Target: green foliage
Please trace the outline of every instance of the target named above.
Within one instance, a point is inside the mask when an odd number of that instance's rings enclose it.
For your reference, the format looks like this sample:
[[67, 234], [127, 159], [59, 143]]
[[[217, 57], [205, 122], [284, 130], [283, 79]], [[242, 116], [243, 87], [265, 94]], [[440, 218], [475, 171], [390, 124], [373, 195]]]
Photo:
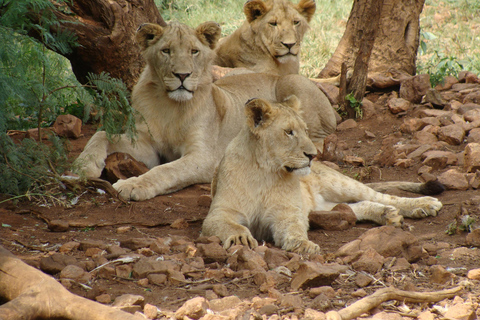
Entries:
[[470, 216], [471, 215], [465, 215], [460, 218], [460, 220], [457, 219], [448, 225], [446, 230], [445, 233], [451, 235], [455, 234], [458, 232], [472, 232], [475, 226], [476, 222], [475, 218]]
[[58, 194], [58, 190], [52, 193], [51, 190], [58, 188], [59, 182], [59, 175], [65, 171], [68, 166], [67, 159], [62, 140], [55, 136], [50, 136], [50, 146], [46, 144], [40, 143], [32, 139], [25, 139], [20, 143], [16, 144], [4, 133], [0, 133], [0, 193], [15, 196], [23, 195], [27, 193], [34, 194], [43, 194], [45, 195], [49, 193], [53, 196]]
[[437, 51], [435, 51], [433, 56], [429, 62], [424, 66], [418, 68], [420, 73], [428, 73], [430, 76], [430, 82], [433, 87], [439, 84], [443, 83], [446, 76], [453, 76], [457, 77], [459, 72], [465, 69], [466, 62], [458, 60], [456, 57], [450, 56], [445, 56]]
[[345, 101], [346, 99], [349, 103], [350, 107], [354, 109], [355, 111], [355, 118], [363, 118], [363, 112], [362, 105], [362, 101], [358, 101], [354, 96], [353, 93], [350, 93], [345, 96]]
[[58, 0], [54, 2], [49, 0], [0, 0], [0, 80], [0, 192], [18, 197], [24, 195], [30, 197], [34, 194], [51, 199], [59, 199], [51, 191], [60, 186], [59, 175], [66, 167], [66, 152], [58, 138], [51, 138], [52, 147], [27, 139], [16, 145], [5, 132], [9, 130], [24, 130], [36, 127], [49, 127], [59, 114], [73, 114], [87, 122], [91, 110], [110, 139], [114, 134], [125, 133], [133, 140], [135, 136], [134, 113], [129, 101], [129, 92], [121, 80], [112, 78], [107, 74], [89, 75], [89, 83], [83, 86], [75, 79], [67, 60], [53, 51], [68, 54], [76, 45], [76, 36], [58, 27], [67, 21], [59, 21], [54, 11], [60, 10], [65, 14], [71, 14], [65, 4], [67, 0]]

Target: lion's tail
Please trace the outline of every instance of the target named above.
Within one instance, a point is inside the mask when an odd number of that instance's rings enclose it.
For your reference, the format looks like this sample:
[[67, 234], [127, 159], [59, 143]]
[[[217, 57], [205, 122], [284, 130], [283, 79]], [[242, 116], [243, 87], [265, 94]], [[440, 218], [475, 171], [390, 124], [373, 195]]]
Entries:
[[444, 185], [437, 180], [433, 180], [424, 183], [412, 182], [395, 181], [387, 182], [371, 183], [367, 183], [366, 185], [378, 192], [384, 192], [390, 189], [394, 189], [394, 188], [415, 193], [426, 195], [436, 195], [442, 193], [445, 189]]

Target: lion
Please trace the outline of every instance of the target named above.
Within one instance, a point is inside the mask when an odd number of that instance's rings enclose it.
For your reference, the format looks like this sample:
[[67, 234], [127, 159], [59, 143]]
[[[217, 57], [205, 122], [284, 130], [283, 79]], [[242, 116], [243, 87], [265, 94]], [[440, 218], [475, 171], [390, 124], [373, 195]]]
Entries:
[[194, 29], [178, 22], [171, 22], [165, 27], [154, 24], [145, 24], [140, 27], [135, 36], [146, 62], [146, 66], [132, 92], [132, 105], [140, 115], [136, 120], [137, 140], [133, 144], [124, 134], [111, 141], [107, 139], [105, 132], [97, 132], [89, 141], [76, 161], [76, 166], [84, 170], [86, 177], [99, 177], [105, 165], [105, 158], [113, 152], [126, 152], [151, 169], [141, 176], [117, 181], [113, 186], [124, 198], [139, 201], [174, 192], [193, 184], [210, 182], [229, 142], [237, 135], [245, 121], [243, 110], [245, 102], [250, 98], [257, 97], [280, 101], [293, 94], [299, 97], [304, 107], [304, 118], [310, 128], [310, 137], [319, 150], [323, 150], [323, 139], [337, 128], [333, 108], [324, 94], [306, 78], [299, 75], [278, 76], [266, 74], [242, 74], [224, 78], [212, 83], [211, 65], [215, 55], [213, 50], [221, 34], [220, 26], [214, 22], [204, 22]]
[[318, 161], [313, 161], [316, 154], [316, 147], [308, 136], [307, 125], [299, 114], [301, 102], [297, 97], [291, 96], [282, 103], [272, 102], [262, 99], [253, 99], [246, 104], [245, 111], [247, 120], [239, 134], [231, 141], [219, 166], [212, 183], [212, 201], [210, 209], [202, 227], [202, 236], [218, 236], [226, 249], [234, 245], [244, 245], [254, 249], [260, 240], [273, 241], [275, 245], [287, 250], [302, 254], [316, 254], [320, 252], [319, 246], [308, 240], [309, 212], [319, 210], [330, 210], [339, 203], [347, 203], [352, 209], [358, 220], [369, 220], [379, 224], [401, 226], [404, 217], [417, 218], [437, 215], [443, 204], [434, 197], [408, 198], [382, 194], [355, 180], [343, 175]]
[[[300, 0], [297, 5], [287, 0], [248, 0], [243, 8], [246, 19], [239, 29], [219, 41], [216, 51], [216, 58], [213, 63], [221, 67], [234, 68], [244, 68], [259, 73], [266, 73], [278, 75], [299, 74], [301, 45], [305, 34], [309, 28], [309, 24], [316, 10], [315, 0]], [[329, 83], [339, 85], [340, 76], [324, 79], [309, 79], [318, 83]]]

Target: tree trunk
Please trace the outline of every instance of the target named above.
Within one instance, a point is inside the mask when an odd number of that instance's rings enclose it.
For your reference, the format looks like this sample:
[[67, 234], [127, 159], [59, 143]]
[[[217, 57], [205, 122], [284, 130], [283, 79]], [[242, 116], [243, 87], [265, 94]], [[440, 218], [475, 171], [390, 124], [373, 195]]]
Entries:
[[[380, 16], [379, 25], [368, 66], [369, 74], [369, 85], [376, 87], [383, 88], [398, 84], [401, 79], [415, 74], [416, 68], [416, 58], [419, 42], [419, 34], [420, 30], [419, 19], [425, 0], [385, 0]], [[354, 0], [352, 10], [348, 20], [345, 32], [334, 54], [320, 73], [317, 78], [333, 77], [340, 74], [342, 62], [346, 61], [348, 70], [353, 68], [357, 54], [359, 41], [363, 33], [361, 20], [363, 12], [368, 0]]]
[[72, 53], [65, 56], [70, 60], [74, 74], [81, 83], [86, 83], [88, 73], [95, 73], [108, 72], [113, 77], [122, 79], [131, 90], [144, 66], [144, 61], [134, 40], [134, 33], [140, 25], [149, 22], [166, 26], [153, 0], [120, 0], [116, 1], [102, 0], [74, 0], [65, 2], [69, 8], [60, 8], [59, 19], [69, 21], [61, 23], [61, 28], [69, 30], [77, 35], [79, 47], [73, 49]]

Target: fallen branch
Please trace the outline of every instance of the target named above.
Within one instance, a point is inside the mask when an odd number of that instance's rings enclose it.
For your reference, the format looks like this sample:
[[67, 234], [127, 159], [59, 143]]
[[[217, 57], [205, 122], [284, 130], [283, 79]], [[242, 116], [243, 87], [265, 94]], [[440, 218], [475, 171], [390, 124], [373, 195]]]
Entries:
[[331, 311], [326, 314], [326, 320], [348, 320], [353, 319], [370, 310], [378, 306], [382, 303], [390, 300], [394, 300], [417, 303], [420, 302], [436, 302], [453, 297], [463, 289], [463, 286], [453, 288], [435, 292], [419, 292], [405, 291], [390, 287], [381, 289], [370, 295], [360, 300], [345, 308], [338, 311]]
[[144, 318], [83, 298], [73, 294], [66, 289], [53, 278], [34, 268], [24, 263], [4, 248], [0, 246], [0, 300], [9, 301], [0, 306], [0, 320], [64, 319], [69, 320], [81, 320], [85, 319], [96, 320], [139, 320]]

